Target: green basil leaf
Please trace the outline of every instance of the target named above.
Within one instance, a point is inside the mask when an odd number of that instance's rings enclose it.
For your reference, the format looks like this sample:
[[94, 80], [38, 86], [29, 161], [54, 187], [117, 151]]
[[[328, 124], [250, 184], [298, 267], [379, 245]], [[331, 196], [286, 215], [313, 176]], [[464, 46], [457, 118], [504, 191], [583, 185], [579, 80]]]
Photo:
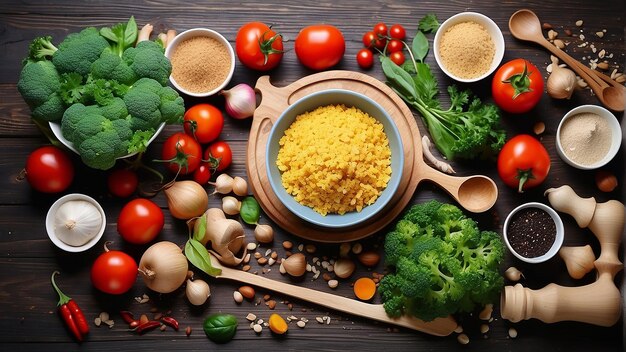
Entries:
[[124, 32], [124, 41], [126, 44], [126, 48], [133, 46], [137, 39], [138, 34], [138, 30], [136, 22], [133, 15], [131, 17], [125, 27]]
[[118, 43], [118, 37], [113, 32], [111, 28], [107, 27], [104, 27], [100, 29], [100, 35], [109, 40], [115, 43]]
[[390, 83], [392, 83], [397, 92], [401, 94], [405, 100], [415, 101], [417, 98], [417, 96], [413, 79], [410, 74], [397, 65], [387, 57], [381, 58], [383, 72]]
[[260, 214], [261, 210], [259, 205], [255, 198], [249, 196], [242, 200], [240, 211], [240, 215], [244, 222], [251, 224], [256, 224], [260, 218]]
[[414, 56], [417, 61], [423, 62], [428, 53], [429, 47], [428, 39], [425, 36], [421, 31], [417, 31], [416, 35], [413, 40], [412, 45], [412, 52]]
[[185, 246], [185, 255], [190, 262], [199, 269], [211, 276], [215, 277], [221, 275], [221, 269], [216, 268], [212, 266], [211, 262], [210, 255], [207, 250], [202, 243], [194, 239], [189, 239]]
[[236, 332], [238, 324], [237, 318], [230, 314], [214, 314], [209, 316], [204, 320], [203, 329], [207, 337], [211, 340], [218, 343], [225, 343], [232, 340]]
[[194, 228], [193, 239], [199, 242], [200, 242], [202, 238], [204, 238], [206, 232], [207, 220], [205, 215], [203, 214], [198, 220], [197, 227]]

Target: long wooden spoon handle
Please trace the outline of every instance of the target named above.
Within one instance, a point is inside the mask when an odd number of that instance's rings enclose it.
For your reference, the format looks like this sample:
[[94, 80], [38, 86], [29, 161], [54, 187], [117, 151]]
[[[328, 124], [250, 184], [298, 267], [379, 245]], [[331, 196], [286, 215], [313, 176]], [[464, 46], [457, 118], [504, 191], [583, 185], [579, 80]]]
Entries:
[[256, 286], [319, 305], [338, 311], [382, 322], [400, 326], [408, 328], [437, 336], [446, 336], [452, 333], [457, 327], [457, 323], [452, 317], [440, 318], [427, 322], [412, 317], [404, 316], [396, 319], [388, 317], [382, 305], [375, 305], [362, 302], [328, 293], [284, 283], [249, 273], [229, 268], [223, 267], [221, 275], [217, 278], [224, 278]]

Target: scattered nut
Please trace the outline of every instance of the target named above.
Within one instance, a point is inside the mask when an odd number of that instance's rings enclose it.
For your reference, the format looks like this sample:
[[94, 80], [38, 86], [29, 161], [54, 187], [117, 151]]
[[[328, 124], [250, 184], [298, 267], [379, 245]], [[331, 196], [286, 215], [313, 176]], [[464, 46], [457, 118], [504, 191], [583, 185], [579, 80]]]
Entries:
[[233, 294], [234, 301], [237, 303], [242, 303], [243, 301], [243, 295], [238, 291], [234, 291]]
[[481, 324], [480, 328], [480, 332], [483, 334], [486, 334], [490, 329], [489, 325], [485, 324]]
[[94, 324], [99, 327], [101, 325], [102, 321], [100, 317], [96, 317], [94, 320]]
[[603, 59], [605, 57], [606, 53], [607, 52], [603, 49], [598, 53], [598, 57], [601, 59]]
[[577, 20], [575, 23], [575, 24], [577, 27], [581, 27], [583, 24], [584, 23], [583, 20]]
[[604, 36], [604, 32], [600, 31], [599, 31], [595, 33], [597, 37], [598, 36], [600, 38], [602, 38]]
[[242, 267], [242, 271], [246, 271], [246, 272], [250, 270], [251, 268], [251, 266], [249, 265], [245, 265]]
[[568, 36], [572, 36], [572, 31], [569, 29], [564, 29], [564, 33]]
[[454, 332], [459, 334], [463, 332], [463, 327], [461, 325], [457, 325], [457, 326], [454, 331]]
[[551, 40], [553, 40], [557, 38], [558, 34], [557, 32], [551, 29], [551, 30], [548, 31], [548, 38]]
[[347, 257], [350, 251], [351, 247], [350, 243], [342, 243], [339, 248], [339, 256], [343, 258], [343, 257]]
[[602, 62], [597, 64], [597, 68], [601, 69], [602, 70], [606, 70], [610, 67], [609, 66], [607, 62]]
[[542, 26], [542, 28], [545, 30], [549, 30], [553, 28], [553, 26], [549, 23], [545, 22], [547, 23], [543, 23]]
[[253, 327], [254, 332], [258, 334], [260, 334], [262, 331], [262, 325], [260, 324], [254, 324]]
[[187, 326], [185, 330], [185, 332], [186, 336], [190, 336], [192, 331], [192, 330], [191, 326]]
[[262, 258], [258, 258], [258, 264], [260, 265], [264, 265], [268, 263], [268, 259], [264, 257], [260, 257]]
[[318, 323], [323, 324], [324, 324], [324, 319], [323, 321], [322, 317], [317, 317], [315, 318]]
[[540, 122], [535, 123], [533, 127], [533, 130], [536, 135], [540, 135], [540, 134], [544, 133], [545, 129], [545, 123], [540, 121]]
[[241, 286], [238, 290], [241, 295], [248, 300], [250, 300], [254, 299], [255, 293], [255, 291], [253, 287], [249, 286]]
[[508, 333], [509, 337], [514, 339], [515, 338], [518, 336], [518, 333], [516, 329], [514, 328], [510, 328], [508, 331]]
[[466, 334], [462, 333], [457, 336], [457, 339], [460, 344], [465, 345], [469, 343], [469, 338]]
[[565, 48], [565, 44], [562, 40], [558, 39], [555, 39], [554, 42], [555, 46], [560, 49], [564, 49]]
[[489, 320], [491, 317], [493, 310], [493, 304], [492, 304], [488, 303], [490, 304], [486, 304], [484, 308], [480, 313], [479, 315], [479, 319], [484, 320]]
[[300, 320], [298, 321], [297, 321], [296, 325], [301, 328], [303, 328], [307, 325], [306, 324], [304, 321]]
[[269, 309], [273, 310], [276, 306], [277, 302], [274, 300], [269, 300], [267, 303], [267, 307], [268, 305]]
[[328, 286], [333, 289], [337, 287], [338, 285], [338, 280], [332, 279], [328, 281]]
[[581, 88], [585, 88], [589, 85], [582, 79], [578, 79], [580, 80], [577, 80], [577, 85]]
[[248, 313], [248, 315], [246, 317], [247, 320], [250, 321], [255, 321], [257, 317], [256, 316], [256, 315], [252, 313]]
[[614, 80], [618, 83], [622, 83], [626, 82], [626, 76], [624, 75], [620, 75], [622, 76], [619, 76]]
[[363, 248], [361, 244], [359, 243], [355, 243], [352, 247], [352, 252], [357, 255], [361, 253]]
[[249, 251], [253, 251], [257, 248], [257, 244], [252, 242], [251, 242], [247, 244], [247, 248]]
[[306, 252], [311, 254], [315, 252], [316, 250], [316, 249], [315, 245], [311, 244], [307, 244], [305, 247]]
[[358, 255], [358, 260], [365, 266], [369, 267], [373, 267], [377, 265], [380, 260], [380, 256], [377, 252], [371, 251], [365, 251]]

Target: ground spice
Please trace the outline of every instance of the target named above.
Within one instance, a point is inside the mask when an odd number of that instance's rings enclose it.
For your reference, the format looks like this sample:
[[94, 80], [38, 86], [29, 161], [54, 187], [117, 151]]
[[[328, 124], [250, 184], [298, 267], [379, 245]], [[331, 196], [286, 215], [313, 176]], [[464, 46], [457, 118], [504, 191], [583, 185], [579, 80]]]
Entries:
[[609, 124], [605, 119], [598, 115], [593, 113], [581, 113], [568, 118], [561, 127], [560, 134], [560, 140], [564, 152], [570, 159], [579, 164], [584, 165], [592, 165], [603, 159], [608, 152], [612, 142], [612, 135]]
[[216, 39], [204, 36], [199, 36], [187, 39], [182, 42], [176, 47], [171, 56], [172, 70], [172, 75], [177, 84], [182, 88], [193, 93], [201, 93], [208, 92], [216, 88], [225, 81], [230, 71], [231, 61], [228, 49], [220, 42]]
[[439, 50], [443, 65], [448, 71], [459, 78], [468, 79], [479, 77], [489, 70], [495, 54], [495, 46], [491, 37], [487, 31], [482, 25], [471, 21], [458, 23], [452, 26], [444, 33], [441, 39]]
[[534, 208], [525, 208], [514, 214], [509, 223], [507, 231], [508, 240], [515, 252], [526, 258], [535, 258], [543, 255], [549, 251], [553, 244], [556, 238], [556, 224], [549, 214], [545, 210]]

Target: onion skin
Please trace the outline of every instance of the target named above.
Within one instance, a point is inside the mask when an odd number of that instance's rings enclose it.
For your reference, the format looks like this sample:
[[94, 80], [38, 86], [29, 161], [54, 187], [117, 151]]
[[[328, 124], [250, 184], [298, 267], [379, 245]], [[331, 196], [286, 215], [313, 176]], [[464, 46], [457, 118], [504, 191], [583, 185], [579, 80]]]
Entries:
[[186, 220], [202, 215], [208, 207], [208, 195], [202, 186], [196, 182], [191, 180], [175, 182], [164, 190], [165, 195], [167, 199], [168, 207], [172, 215], [176, 218]]
[[174, 243], [167, 241], [163, 241], [154, 244], [145, 251], [141, 258], [139, 265], [139, 272], [148, 288], [160, 293], [169, 293], [174, 291], [181, 286], [187, 277], [188, 265], [187, 260], [180, 247]]

